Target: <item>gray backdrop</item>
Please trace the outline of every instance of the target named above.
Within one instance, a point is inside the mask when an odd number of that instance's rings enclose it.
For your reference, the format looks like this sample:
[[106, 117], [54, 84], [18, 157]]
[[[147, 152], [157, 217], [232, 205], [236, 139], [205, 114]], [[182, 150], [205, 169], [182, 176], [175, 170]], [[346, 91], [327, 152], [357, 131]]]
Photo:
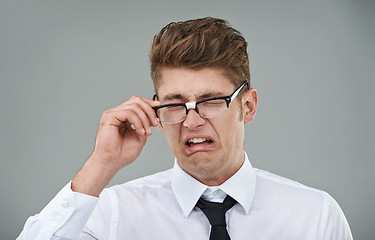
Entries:
[[[103, 111], [120, 104], [134, 95], [150, 97], [154, 94], [149, 74], [148, 55], [152, 38], [168, 22], [207, 16], [221, 17], [229, 20], [248, 40], [253, 85], [259, 92], [259, 107], [254, 122], [247, 126], [246, 149], [254, 166], [329, 192], [340, 204], [350, 224], [355, 239], [375, 239], [374, 186], [375, 111], [374, 102], [375, 6], [373, 1], [357, 0], [329, 1], [227, 1], [110, 1], [8, 1], [0, 0], [0, 102], [1, 158], [0, 239], [13, 239], [19, 234], [28, 216], [38, 213], [48, 202], [78, 171], [92, 151], [98, 123]], [[154, 129], [155, 134], [149, 139], [140, 159], [117, 175], [111, 185], [172, 167], [173, 159], [161, 133]]]

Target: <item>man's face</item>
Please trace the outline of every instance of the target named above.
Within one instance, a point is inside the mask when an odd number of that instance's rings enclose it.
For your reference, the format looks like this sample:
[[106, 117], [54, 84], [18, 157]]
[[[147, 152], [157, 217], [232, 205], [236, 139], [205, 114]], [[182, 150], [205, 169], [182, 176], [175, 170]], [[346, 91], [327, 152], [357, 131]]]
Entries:
[[[193, 177], [207, 185], [213, 186], [222, 184], [226, 180], [232, 176], [241, 166], [244, 160], [244, 123], [250, 123], [255, 113], [256, 105], [256, 92], [253, 88], [244, 93], [240, 106], [237, 98], [233, 100], [225, 114], [219, 117], [210, 119], [202, 118], [195, 110], [190, 109], [186, 119], [182, 122], [174, 124], [164, 124], [160, 129], [164, 131], [167, 142], [171, 150], [176, 157], [179, 165], [182, 169]], [[207, 68], [196, 70], [185, 68], [163, 68], [161, 78], [161, 82], [158, 93], [160, 104], [193, 102], [208, 98], [215, 97], [227, 96], [233, 93], [237, 87], [224, 75], [222, 70], [217, 68]], [[191, 140], [195, 140], [196, 143], [190, 144]], [[253, 103], [249, 103], [251, 99], [253, 99]], [[243, 111], [240, 110], [242, 105]]]

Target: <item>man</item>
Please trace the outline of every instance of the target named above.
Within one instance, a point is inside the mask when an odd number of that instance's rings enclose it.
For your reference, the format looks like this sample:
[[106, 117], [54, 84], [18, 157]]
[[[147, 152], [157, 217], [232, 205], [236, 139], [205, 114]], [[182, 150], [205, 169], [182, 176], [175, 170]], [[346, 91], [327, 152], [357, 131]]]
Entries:
[[[133, 97], [121, 105], [104, 112], [101, 120], [93, 153], [71, 183], [64, 187], [40, 214], [29, 218], [19, 239], [194, 239], [198, 240], [239, 239], [352, 239], [348, 224], [339, 206], [327, 193], [317, 190], [252, 167], [244, 150], [245, 125], [253, 120], [257, 106], [257, 91], [250, 87], [249, 61], [246, 50], [247, 44], [244, 38], [223, 19], [204, 18], [190, 21], [168, 24], [154, 39], [151, 52], [151, 72], [156, 94], [153, 100], [139, 97]], [[164, 132], [168, 144], [176, 159], [173, 169], [103, 190], [118, 171], [136, 160], [152, 132], [151, 127], [157, 127]]]

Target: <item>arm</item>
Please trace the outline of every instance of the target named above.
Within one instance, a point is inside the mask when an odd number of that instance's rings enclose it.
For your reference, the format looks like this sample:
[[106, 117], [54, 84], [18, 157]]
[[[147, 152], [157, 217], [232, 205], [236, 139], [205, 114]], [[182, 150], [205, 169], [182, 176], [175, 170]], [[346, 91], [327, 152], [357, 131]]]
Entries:
[[130, 164], [138, 157], [146, 143], [147, 137], [152, 135], [151, 126], [155, 127], [159, 124], [152, 106], [160, 105], [158, 102], [147, 99], [136, 97], [132, 97], [130, 100], [117, 107], [110, 109], [103, 113], [99, 127], [94, 151], [81, 170], [72, 181], [72, 190], [78, 192], [97, 197], [100, 193], [120, 169]]
[[325, 193], [323, 197], [324, 197], [324, 202], [322, 214], [322, 220], [319, 228], [320, 230], [320, 235], [321, 235], [320, 239], [329, 240], [353, 240], [353, 238], [349, 225], [345, 216], [343, 212], [338, 204], [329, 194]]
[[138, 97], [132, 97], [131, 99], [117, 107], [108, 110], [103, 113], [98, 130], [94, 151], [71, 183], [64, 187], [48, 205], [39, 214], [29, 218], [26, 223], [22, 233], [17, 239], [77, 239], [79, 235], [81, 239], [90, 239], [89, 235], [80, 234], [95, 207], [99, 195], [105, 187], [120, 169], [130, 164], [138, 157], [146, 143], [147, 137], [152, 135], [151, 126], [157, 127], [158, 123], [155, 112], [152, 107], [160, 104], [155, 101]]

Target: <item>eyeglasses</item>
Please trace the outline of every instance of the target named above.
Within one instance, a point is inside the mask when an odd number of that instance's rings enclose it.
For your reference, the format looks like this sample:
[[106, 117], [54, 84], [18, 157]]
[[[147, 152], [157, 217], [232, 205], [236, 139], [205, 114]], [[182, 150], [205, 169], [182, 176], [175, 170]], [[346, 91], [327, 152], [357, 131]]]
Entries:
[[[225, 114], [230, 104], [236, 97], [240, 92], [245, 85], [249, 86], [247, 80], [237, 89], [229, 96], [217, 97], [202, 100], [195, 102], [181, 103], [177, 103], [167, 104], [159, 106], [153, 108], [158, 118], [160, 119], [161, 123], [168, 124], [173, 124], [181, 122], [185, 120], [190, 109], [194, 109], [202, 118], [215, 118], [221, 116]], [[155, 94], [154, 100], [156, 96]]]

